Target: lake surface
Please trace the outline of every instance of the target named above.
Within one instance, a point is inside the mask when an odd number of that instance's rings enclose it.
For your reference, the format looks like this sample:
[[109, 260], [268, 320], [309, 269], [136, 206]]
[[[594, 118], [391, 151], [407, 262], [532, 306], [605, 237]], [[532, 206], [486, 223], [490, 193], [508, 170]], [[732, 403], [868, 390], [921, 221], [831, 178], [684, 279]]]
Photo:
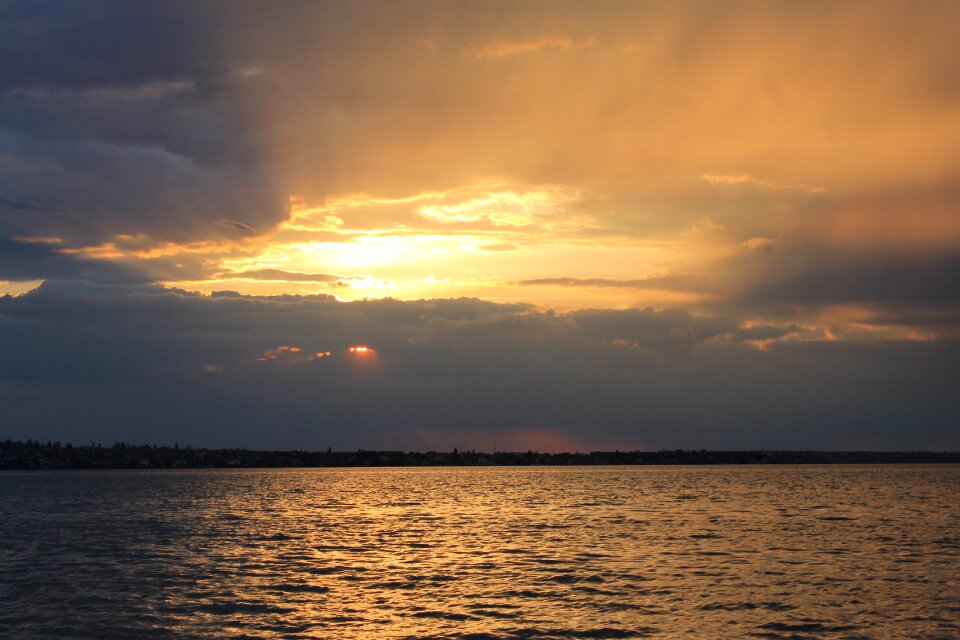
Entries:
[[698, 637], [709, 638], [960, 638], [960, 465], [902, 466], [483, 468], [38, 472], [0, 473], [0, 638], [466, 638], [473, 639]]

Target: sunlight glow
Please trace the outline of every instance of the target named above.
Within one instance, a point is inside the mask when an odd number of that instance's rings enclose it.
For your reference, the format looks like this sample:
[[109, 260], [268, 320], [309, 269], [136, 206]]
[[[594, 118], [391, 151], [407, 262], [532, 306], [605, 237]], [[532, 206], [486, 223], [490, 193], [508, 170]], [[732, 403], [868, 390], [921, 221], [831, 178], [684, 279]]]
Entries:
[[29, 292], [37, 288], [43, 284], [44, 280], [19, 281], [13, 282], [0, 280], [0, 296], [10, 295], [15, 297]]
[[266, 362], [279, 359], [285, 356], [296, 354], [302, 351], [300, 347], [284, 345], [280, 345], [275, 348], [263, 351], [257, 358], [257, 362]]

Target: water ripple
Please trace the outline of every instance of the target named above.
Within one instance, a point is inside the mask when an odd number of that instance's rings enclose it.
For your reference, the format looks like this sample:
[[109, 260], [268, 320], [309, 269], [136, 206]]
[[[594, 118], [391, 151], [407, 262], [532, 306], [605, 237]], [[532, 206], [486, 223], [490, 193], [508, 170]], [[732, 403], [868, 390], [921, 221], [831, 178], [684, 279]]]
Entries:
[[262, 470], [0, 473], [0, 637], [28, 640], [62, 638], [258, 638], [439, 638], [481, 640], [680, 637], [833, 638], [960, 638], [960, 466], [563, 468]]

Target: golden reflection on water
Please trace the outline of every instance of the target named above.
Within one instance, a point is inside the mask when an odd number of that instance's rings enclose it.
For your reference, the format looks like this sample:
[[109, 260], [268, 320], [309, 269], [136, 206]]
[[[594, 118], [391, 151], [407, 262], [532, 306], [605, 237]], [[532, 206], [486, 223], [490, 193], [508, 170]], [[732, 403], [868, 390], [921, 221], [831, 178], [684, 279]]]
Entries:
[[960, 506], [960, 467], [868, 467], [804, 467], [387, 469], [6, 474], [0, 487], [5, 548], [0, 557], [7, 605], [0, 598], [0, 636], [24, 638], [70, 637], [283, 638], [453, 638], [816, 637], [960, 637]]

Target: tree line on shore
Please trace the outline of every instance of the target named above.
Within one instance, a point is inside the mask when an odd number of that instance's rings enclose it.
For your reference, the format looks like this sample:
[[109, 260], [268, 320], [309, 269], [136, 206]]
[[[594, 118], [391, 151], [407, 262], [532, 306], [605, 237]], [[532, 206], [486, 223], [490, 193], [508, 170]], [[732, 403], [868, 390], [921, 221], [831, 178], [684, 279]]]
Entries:
[[960, 463], [960, 452], [902, 451], [795, 451], [773, 450], [711, 451], [710, 450], [604, 451], [559, 453], [525, 452], [432, 451], [418, 452], [360, 450], [352, 451], [331, 451], [220, 449], [149, 445], [135, 445], [119, 442], [107, 447], [97, 443], [81, 446], [53, 442], [0, 440], [0, 470], [225, 468], [333, 467], [501, 466], [571, 465], [701, 465], [724, 464], [880, 464], [903, 463]]

